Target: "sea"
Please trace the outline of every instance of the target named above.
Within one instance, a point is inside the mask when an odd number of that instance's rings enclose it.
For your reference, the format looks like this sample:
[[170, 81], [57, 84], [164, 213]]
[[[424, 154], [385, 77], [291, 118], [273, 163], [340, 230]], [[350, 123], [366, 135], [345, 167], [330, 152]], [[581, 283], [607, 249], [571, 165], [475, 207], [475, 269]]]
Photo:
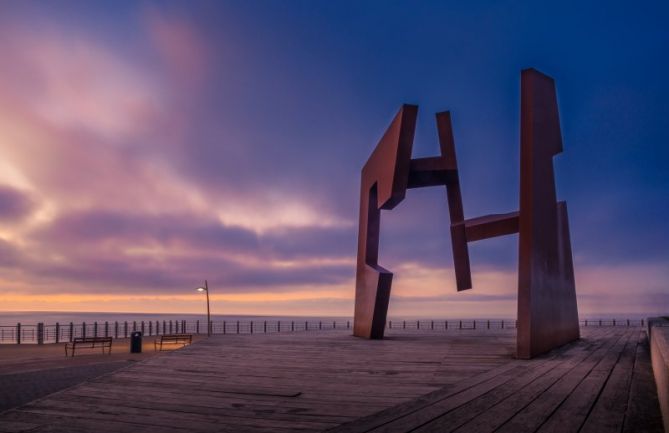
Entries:
[[[168, 313], [164, 314], [150, 313], [96, 312], [65, 312], [43, 311], [0, 311], [0, 326], [14, 326], [18, 323], [25, 325], [34, 325], [41, 322], [47, 325], [74, 323], [78, 324], [82, 323], [107, 322], [159, 321], [182, 320], [189, 322], [201, 321], [206, 323], [206, 314], [182, 314]], [[353, 320], [352, 316], [284, 316], [278, 315], [274, 316], [252, 315], [221, 315], [217, 314], [211, 316], [212, 322], [233, 321], [248, 322], [304, 321], [315, 322], [331, 322], [335, 321], [339, 323]], [[514, 317], [441, 317], [389, 316], [388, 320], [394, 321], [411, 320], [455, 320], [459, 319], [474, 320], [514, 320]], [[645, 319], [649, 315], [629, 313], [609, 313], [607, 314], [580, 314], [580, 320], [598, 320], [625, 319], [636, 320]]]
[[[65, 312], [43, 311], [22, 311], [12, 312], [0, 311], [0, 326], [12, 326], [18, 323], [29, 325], [40, 323], [47, 325], [58, 323], [63, 324], [71, 322], [77, 324], [81, 323], [106, 322], [127, 322], [184, 320], [188, 322], [194, 322], [198, 320], [206, 322], [207, 318], [206, 314], [182, 314], [168, 313], [164, 314], [150, 313], [96, 312]], [[216, 315], [212, 314], [210, 319], [214, 322], [220, 322], [224, 321], [231, 322], [237, 321], [244, 322], [257, 322], [266, 321], [270, 322], [283, 321], [304, 321], [315, 322], [319, 321], [330, 322], [334, 321], [345, 322], [353, 317], [333, 316], [273, 316], [251, 315]]]

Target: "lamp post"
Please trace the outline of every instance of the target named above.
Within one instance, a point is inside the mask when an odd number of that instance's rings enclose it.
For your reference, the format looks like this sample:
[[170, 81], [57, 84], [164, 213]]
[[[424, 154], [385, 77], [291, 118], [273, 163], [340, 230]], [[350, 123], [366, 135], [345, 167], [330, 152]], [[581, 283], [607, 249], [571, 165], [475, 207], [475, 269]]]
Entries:
[[211, 337], [211, 328], [210, 313], [209, 292], [207, 280], [205, 280], [205, 284], [204, 287], [198, 287], [196, 290], [200, 292], [205, 292], [206, 294], [207, 308], [207, 335]]

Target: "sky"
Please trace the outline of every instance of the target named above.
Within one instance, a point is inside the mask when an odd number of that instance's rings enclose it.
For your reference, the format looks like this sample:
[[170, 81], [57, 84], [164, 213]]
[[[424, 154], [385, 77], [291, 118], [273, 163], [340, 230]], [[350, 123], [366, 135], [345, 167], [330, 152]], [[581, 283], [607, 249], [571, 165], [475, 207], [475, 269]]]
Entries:
[[[413, 157], [438, 155], [435, 112], [451, 110], [466, 218], [512, 211], [518, 208], [520, 70], [533, 66], [556, 80], [564, 152], [555, 158], [558, 198], [568, 202], [580, 317], [614, 314], [652, 315], [669, 310], [669, 129], [665, 126], [669, 115], [669, 3], [662, 1], [617, 2], [447, 1], [291, 1], [0, 2], [0, 310], [105, 311], [200, 313], [204, 307], [203, 295], [193, 290], [208, 279], [214, 314], [317, 315], [351, 316], [353, 311], [360, 170], [402, 103], [420, 105]], [[389, 315], [397, 317], [514, 317], [517, 297], [517, 235], [470, 244], [474, 289], [456, 293], [444, 187], [410, 190], [404, 202], [391, 212], [382, 211], [380, 264], [395, 273]]]

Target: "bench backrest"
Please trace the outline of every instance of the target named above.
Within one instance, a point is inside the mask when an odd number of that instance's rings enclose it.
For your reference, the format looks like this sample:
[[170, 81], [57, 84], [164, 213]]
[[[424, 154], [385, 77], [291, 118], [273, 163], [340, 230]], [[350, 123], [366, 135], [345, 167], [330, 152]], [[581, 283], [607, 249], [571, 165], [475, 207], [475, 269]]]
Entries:
[[162, 341], [169, 340], [192, 340], [192, 334], [169, 334], [167, 335], [161, 335], [161, 339]]
[[76, 343], [92, 343], [103, 342], [107, 342], [111, 343], [112, 339], [112, 337], [77, 337], [72, 340]]

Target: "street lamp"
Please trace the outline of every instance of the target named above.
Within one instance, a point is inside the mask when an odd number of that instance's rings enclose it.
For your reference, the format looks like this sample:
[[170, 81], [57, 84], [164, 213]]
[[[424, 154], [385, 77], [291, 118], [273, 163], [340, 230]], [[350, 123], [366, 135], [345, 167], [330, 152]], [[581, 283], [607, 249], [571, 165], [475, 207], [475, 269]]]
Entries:
[[204, 287], [198, 287], [196, 290], [200, 292], [206, 292], [207, 310], [207, 335], [211, 337], [211, 327], [210, 314], [209, 293], [208, 284], [206, 279]]

